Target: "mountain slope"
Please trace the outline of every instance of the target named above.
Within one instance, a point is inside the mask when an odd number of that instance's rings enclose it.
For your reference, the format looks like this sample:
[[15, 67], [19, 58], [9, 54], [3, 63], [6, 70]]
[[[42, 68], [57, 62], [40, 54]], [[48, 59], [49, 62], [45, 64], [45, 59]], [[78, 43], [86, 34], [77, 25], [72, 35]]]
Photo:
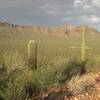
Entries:
[[[67, 24], [62, 26], [49, 28], [47, 27], [39, 27], [27, 25], [28, 26], [24, 25], [16, 25], [10, 24], [6, 22], [0, 22], [0, 39], [18, 39], [16, 38], [21, 39], [42, 39], [56, 37], [80, 37], [81, 35], [81, 27], [79, 26], [75, 26]], [[99, 34], [99, 33], [96, 29], [88, 27], [87, 26], [87, 30], [88, 36], [96, 36], [96, 38]]]

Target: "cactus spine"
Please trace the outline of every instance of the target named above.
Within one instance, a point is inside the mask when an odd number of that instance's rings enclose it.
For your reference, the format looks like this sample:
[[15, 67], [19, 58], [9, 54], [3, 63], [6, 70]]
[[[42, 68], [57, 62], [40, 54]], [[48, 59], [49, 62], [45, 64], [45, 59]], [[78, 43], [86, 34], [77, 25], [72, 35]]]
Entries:
[[86, 43], [87, 45], [86, 40], [86, 36], [87, 28], [86, 27], [82, 27], [82, 59], [81, 57], [82, 61], [85, 61], [86, 59], [86, 50], [87, 48]]
[[30, 40], [28, 44], [28, 60], [31, 67], [36, 69], [37, 67], [37, 45], [35, 41], [36, 40]]

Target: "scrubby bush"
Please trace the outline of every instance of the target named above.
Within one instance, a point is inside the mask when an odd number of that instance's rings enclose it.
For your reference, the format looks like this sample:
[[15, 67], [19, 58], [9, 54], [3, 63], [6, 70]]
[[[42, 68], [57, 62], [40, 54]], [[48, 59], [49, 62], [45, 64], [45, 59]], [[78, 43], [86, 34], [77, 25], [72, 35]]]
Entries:
[[[64, 82], [64, 80], [70, 79], [72, 77], [78, 74], [82, 74], [85, 71], [84, 66], [85, 68], [85, 63], [82, 63], [75, 60], [71, 60], [63, 59], [55, 60], [54, 64], [43, 67], [44, 66], [37, 68], [39, 69], [34, 70], [30, 68], [29, 67], [28, 65], [23, 62], [25, 62], [24, 59], [20, 58], [22, 56], [18, 56], [18, 53], [14, 54], [16, 55], [12, 54], [12, 56], [7, 56], [7, 53], [4, 59], [6, 59], [6, 62], [3, 63], [6, 65], [7, 69], [5, 77], [6, 78], [2, 77], [4, 80], [5, 78], [4, 83], [0, 83], [2, 84], [6, 83], [4, 87], [3, 86], [3, 91], [0, 91], [0, 97], [4, 98], [6, 100], [24, 100], [31, 97], [31, 96], [35, 95], [35, 97], [39, 97], [38, 96], [37, 94], [42, 93], [40, 92], [46, 91], [50, 88], [52, 87], [59, 86], [60, 84], [60, 82]], [[15, 59], [14, 57], [15, 55]], [[16, 63], [17, 61], [17, 65]]]
[[63, 82], [70, 79], [74, 76], [81, 75], [85, 73], [86, 71], [86, 67], [85, 69], [86, 65], [86, 62], [82, 62], [76, 59], [77, 60], [73, 59], [68, 60], [70, 61], [66, 61], [68, 62], [63, 65], [66, 67], [63, 67], [63, 73], [62, 71], [63, 77], [62, 83]]
[[[7, 88], [7, 81], [6, 77], [7, 71], [6, 64], [5, 66], [4, 60], [2, 56], [0, 56], [0, 95], [1, 93], [5, 93], [4, 87], [5, 88]], [[1, 94], [0, 96], [0, 100], [4, 100], [4, 98]]]

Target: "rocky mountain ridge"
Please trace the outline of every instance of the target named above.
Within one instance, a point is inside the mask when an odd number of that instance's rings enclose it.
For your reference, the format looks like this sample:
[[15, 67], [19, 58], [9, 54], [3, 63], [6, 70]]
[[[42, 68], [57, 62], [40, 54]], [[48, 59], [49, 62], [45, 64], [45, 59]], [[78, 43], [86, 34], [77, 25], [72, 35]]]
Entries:
[[[23, 38], [23, 37], [26, 38], [38, 38], [39, 36], [39, 38], [43, 37], [41, 38], [47, 37], [45, 38], [50, 37], [80, 37], [82, 32], [82, 27], [84, 26], [77, 26], [69, 24], [61, 25], [63, 26], [53, 27], [48, 27], [40, 26], [24, 25], [18, 25], [10, 24], [6, 22], [0, 22], [0, 37], [7, 38], [15, 37], [16, 39], [16, 37]], [[90, 36], [94, 36], [98, 35], [99, 32], [95, 29], [90, 27], [87, 27], [87, 32], [88, 34], [86, 35]]]

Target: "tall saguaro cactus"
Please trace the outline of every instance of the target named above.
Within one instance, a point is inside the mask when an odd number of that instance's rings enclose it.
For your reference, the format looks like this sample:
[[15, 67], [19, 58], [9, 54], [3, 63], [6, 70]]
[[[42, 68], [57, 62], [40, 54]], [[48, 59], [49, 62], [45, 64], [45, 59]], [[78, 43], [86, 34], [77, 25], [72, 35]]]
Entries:
[[82, 61], [85, 61], [86, 59], [86, 55], [87, 43], [86, 36], [87, 28], [86, 27], [82, 27], [82, 59], [81, 57]]
[[36, 69], [37, 67], [37, 45], [35, 41], [36, 40], [30, 40], [28, 44], [28, 59], [30, 66], [33, 66], [31, 67]]

